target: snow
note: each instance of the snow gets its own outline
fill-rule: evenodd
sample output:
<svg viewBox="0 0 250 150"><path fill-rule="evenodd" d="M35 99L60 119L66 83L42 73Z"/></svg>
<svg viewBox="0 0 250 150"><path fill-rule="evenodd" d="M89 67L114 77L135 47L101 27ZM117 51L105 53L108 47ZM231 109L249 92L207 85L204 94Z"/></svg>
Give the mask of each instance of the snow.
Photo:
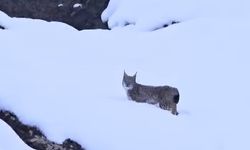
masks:
<svg viewBox="0 0 250 150"><path fill-rule="evenodd" d="M3 150L8 150L6 149L13 150L33 150L33 149L27 146L16 134L6 123L1 120L0 121L0 134L1 132L0 138L1 136L0 149ZM3 140L4 138L4 142Z"/></svg>
<svg viewBox="0 0 250 150"><path fill-rule="evenodd" d="M39 20L11 18L0 12L0 24L8 28L0 31L0 39L1 43L0 52L0 107L13 111L25 123L38 126L49 139L60 143L67 138L75 140L88 150L136 150L140 149L149 150L164 150L168 149L181 150L185 149L194 150L221 150L250 149L249 139L250 135L249 109L250 99L248 92L250 81L249 60L250 19L246 17L250 12L244 8L249 6L247 1L210 1L177 3L173 1L161 0L149 1L125 1L111 0L108 7L104 12L102 18L107 21L113 30L94 30L78 31L62 23L49 23ZM175 116L152 105L138 103L128 100L122 84L122 78L124 69L130 76L137 72L137 81L142 84L151 85L170 85L178 88L180 93L180 101L177 107L179 115ZM17 140L2 121L0 139L7 138ZM173 20L177 20L182 22L152 32L145 32L160 26ZM0 140L0 147L5 141ZM209 12L212 6L217 6ZM131 24L125 27L126 22ZM1 133L7 129L6 134Z"/></svg>
<svg viewBox="0 0 250 150"><path fill-rule="evenodd" d="M82 8L82 4L78 3L75 3L73 6L73 8L78 8L78 7Z"/></svg>
<svg viewBox="0 0 250 150"><path fill-rule="evenodd" d="M148 1L140 0L110 0L108 7L102 14L102 20L106 22L107 21L110 28L115 29L113 28L122 27L127 25L131 25L137 30L146 31L156 29L160 27L173 21L179 21L183 22L197 18L212 17L212 18L229 16L230 17L239 17L249 18L249 9L250 3L246 0L222 0L218 1L214 0L155 0L146 0ZM234 22L234 20L231 21Z"/></svg>
<svg viewBox="0 0 250 150"><path fill-rule="evenodd" d="M54 32L52 33L59 32L68 32L77 31L74 28L66 24L61 23L57 22L52 22L48 23L47 21L36 19L18 18L11 18L9 17L4 13L0 11L0 24L6 28L11 30L12 31L29 32L35 34L39 32L41 32L41 33L45 31L48 32ZM34 26L30 26L29 24L33 24L34 20L38 25Z"/></svg>
<svg viewBox="0 0 250 150"><path fill-rule="evenodd" d="M59 6L57 7L61 7L65 6L61 3L57 5Z"/></svg>

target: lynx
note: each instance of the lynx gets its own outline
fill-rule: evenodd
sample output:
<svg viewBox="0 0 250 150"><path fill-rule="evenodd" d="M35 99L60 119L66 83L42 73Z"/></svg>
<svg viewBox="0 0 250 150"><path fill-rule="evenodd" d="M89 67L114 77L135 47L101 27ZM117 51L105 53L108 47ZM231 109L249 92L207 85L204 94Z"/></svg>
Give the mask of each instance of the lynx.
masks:
<svg viewBox="0 0 250 150"><path fill-rule="evenodd" d="M126 92L129 99L138 102L152 104L157 105L162 109L172 111L170 112L174 115L178 115L179 114L177 111L177 105L179 101L179 94L178 89L173 87L167 86L151 86L143 85L136 83L136 74L132 76L127 75L127 74L124 70L124 74L122 84Z"/></svg>

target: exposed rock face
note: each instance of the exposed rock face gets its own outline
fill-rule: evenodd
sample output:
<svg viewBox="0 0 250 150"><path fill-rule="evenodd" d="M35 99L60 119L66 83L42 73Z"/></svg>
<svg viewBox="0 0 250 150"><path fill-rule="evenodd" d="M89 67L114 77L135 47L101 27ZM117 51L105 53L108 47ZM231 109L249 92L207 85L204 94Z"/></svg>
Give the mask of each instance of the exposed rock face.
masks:
<svg viewBox="0 0 250 150"><path fill-rule="evenodd" d="M17 134L26 144L33 148L37 150L83 150L85 149L81 147L81 145L74 141L68 138L61 144L56 143L49 140L36 126L31 126L23 124L18 118L15 114L9 111L4 110L0 110L0 119L1 119L7 123Z"/></svg>
<svg viewBox="0 0 250 150"><path fill-rule="evenodd" d="M106 29L108 28L107 24L101 21L101 14L108 4L109 0L1 0L0 5L0 10L12 17L20 17L38 19L42 19L48 21L57 21L66 23L74 27L79 30L86 29L95 29L97 28Z"/></svg>

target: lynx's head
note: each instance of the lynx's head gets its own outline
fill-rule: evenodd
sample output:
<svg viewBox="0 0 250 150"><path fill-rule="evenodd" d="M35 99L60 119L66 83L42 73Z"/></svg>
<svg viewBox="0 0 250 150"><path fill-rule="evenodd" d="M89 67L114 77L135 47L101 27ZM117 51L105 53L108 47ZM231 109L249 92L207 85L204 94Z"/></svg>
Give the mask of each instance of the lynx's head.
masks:
<svg viewBox="0 0 250 150"><path fill-rule="evenodd" d="M125 71L124 70L124 74L122 83L123 87L127 90L132 89L136 83L136 72L135 75L131 76L127 75Z"/></svg>

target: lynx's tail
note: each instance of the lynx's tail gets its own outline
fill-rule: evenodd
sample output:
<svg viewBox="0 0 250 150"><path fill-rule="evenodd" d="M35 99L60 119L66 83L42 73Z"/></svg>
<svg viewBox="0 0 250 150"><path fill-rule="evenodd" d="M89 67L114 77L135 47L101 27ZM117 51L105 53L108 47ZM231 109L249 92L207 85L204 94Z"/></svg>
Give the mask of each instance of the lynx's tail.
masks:
<svg viewBox="0 0 250 150"><path fill-rule="evenodd" d="M180 96L179 93L176 95L174 95L174 100L173 98L174 102L174 103L178 104Z"/></svg>

